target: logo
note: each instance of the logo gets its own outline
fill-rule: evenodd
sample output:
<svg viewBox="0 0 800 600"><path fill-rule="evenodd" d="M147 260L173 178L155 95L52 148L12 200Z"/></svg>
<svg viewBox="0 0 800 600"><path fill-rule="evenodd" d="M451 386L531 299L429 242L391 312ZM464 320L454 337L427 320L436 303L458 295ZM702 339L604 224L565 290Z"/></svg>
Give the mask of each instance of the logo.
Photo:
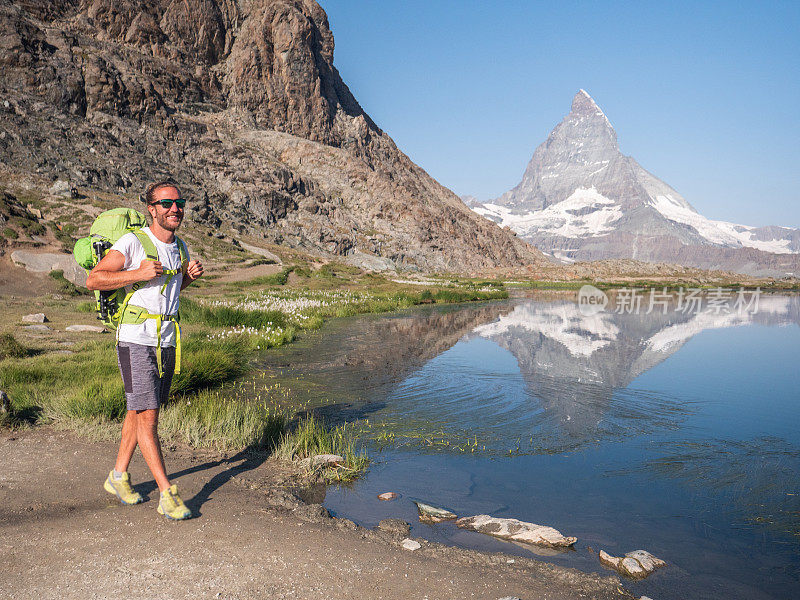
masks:
<svg viewBox="0 0 800 600"><path fill-rule="evenodd" d="M582 315L587 316L593 316L604 310L608 303L608 297L603 291L591 285L585 285L580 288L578 295L578 307Z"/></svg>

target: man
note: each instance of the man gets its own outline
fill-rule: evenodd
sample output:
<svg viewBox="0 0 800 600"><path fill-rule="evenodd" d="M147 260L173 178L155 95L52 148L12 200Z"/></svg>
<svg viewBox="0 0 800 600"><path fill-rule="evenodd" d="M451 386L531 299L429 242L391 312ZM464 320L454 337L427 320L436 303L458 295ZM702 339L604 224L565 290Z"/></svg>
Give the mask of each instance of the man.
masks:
<svg viewBox="0 0 800 600"><path fill-rule="evenodd" d="M160 490L158 512L171 519L181 520L191 517L191 513L181 500L176 486L171 484L167 476L157 430L159 408L167 399L175 366L177 333L175 320L178 310L179 292L203 275L203 267L199 260L188 261L188 250L180 248L175 233L183 220L185 203L176 184L165 181L148 186L144 199L152 224L142 230L154 244L159 260L149 260L142 242L132 233L122 235L87 277L87 288L91 290L113 290L125 286L128 291L135 289L127 304L138 311L138 319L127 320L123 318L118 328L118 362L125 389L127 410L122 428L121 441L115 465L104 484L106 491L115 495L125 504L137 504L143 501L142 496L131 487L128 467L137 444ZM182 255L187 265L182 269Z"/></svg>

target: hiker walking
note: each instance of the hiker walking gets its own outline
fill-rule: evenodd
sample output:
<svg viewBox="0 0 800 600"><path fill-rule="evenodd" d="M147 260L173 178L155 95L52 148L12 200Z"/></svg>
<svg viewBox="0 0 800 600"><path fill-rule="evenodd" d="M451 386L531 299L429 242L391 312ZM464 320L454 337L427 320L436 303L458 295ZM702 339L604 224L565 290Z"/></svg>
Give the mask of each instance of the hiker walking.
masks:
<svg viewBox="0 0 800 600"><path fill-rule="evenodd" d="M115 495L125 504L136 504L143 501L142 496L132 488L127 470L137 444L161 492L157 511L171 519L186 519L192 515L180 498L176 485L171 484L167 476L157 431L159 407L167 400L173 375L180 368L180 329L177 319L180 291L204 274L199 260L189 260L187 247L175 234L183 219L185 201L175 183L163 181L149 185L143 198L150 216L151 226L133 230L119 237L87 276L87 289L101 291L97 296L100 309L104 291L116 290L121 302L113 305L113 315L117 329L117 356L126 396L127 410L122 427L121 441L115 465L104 484L104 489Z"/></svg>

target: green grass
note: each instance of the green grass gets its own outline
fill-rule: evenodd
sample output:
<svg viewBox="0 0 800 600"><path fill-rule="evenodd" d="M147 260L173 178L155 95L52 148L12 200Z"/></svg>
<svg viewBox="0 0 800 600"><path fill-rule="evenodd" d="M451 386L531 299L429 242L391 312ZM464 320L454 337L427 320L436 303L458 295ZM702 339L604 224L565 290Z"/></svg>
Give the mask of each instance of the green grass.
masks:
<svg viewBox="0 0 800 600"><path fill-rule="evenodd" d="M311 413L302 418L295 429L283 435L275 450L276 455L281 458L289 460L302 459L324 454L334 454L343 457L343 463L337 467L329 467L323 471L323 477L331 481L351 481L363 473L367 468L369 461L363 448L356 449L356 441L352 426L345 424L330 428L325 426L321 419Z"/></svg>
<svg viewBox="0 0 800 600"><path fill-rule="evenodd" d="M176 440L194 447L208 447L223 451L249 449L272 449L278 443L286 427L288 420L285 414L263 403L225 398L218 391L205 390L189 398L177 400L166 406L160 417L160 432L166 438Z"/></svg>
<svg viewBox="0 0 800 600"><path fill-rule="evenodd" d="M242 289L261 286L284 286L288 281L288 277L295 267L291 266L283 268L280 272L253 278L245 281L228 283L226 287L233 289Z"/></svg>
<svg viewBox="0 0 800 600"><path fill-rule="evenodd" d="M38 356L22 355L16 345L6 342L13 352L12 357L5 358L0 369L0 388L6 391L13 402L14 411L38 415L37 422L48 422L70 428L78 428L87 424L100 425L119 422L125 414L125 400L116 358L114 340L87 342L71 355L60 355L44 352ZM176 398L185 399L231 380L246 371L249 342L246 338L235 337L212 344L205 343L204 335L190 335L184 344L182 372L174 377L172 393Z"/></svg>
<svg viewBox="0 0 800 600"><path fill-rule="evenodd" d="M42 352L38 355L4 359L0 372L0 389L5 389L12 401L13 410L20 419L65 424L78 421L97 423L118 417L121 398L121 386L113 340L87 342L72 355L64 355Z"/></svg>
<svg viewBox="0 0 800 600"><path fill-rule="evenodd" d="M266 258L263 257L252 260L246 267L252 267L262 265L269 265L278 263L273 259Z"/></svg>
<svg viewBox="0 0 800 600"><path fill-rule="evenodd" d="M71 252L75 244L75 240L71 234L76 231L76 227L71 224L64 224L60 230L54 222L50 222L50 228L55 237L62 245L64 249Z"/></svg>
<svg viewBox="0 0 800 600"><path fill-rule="evenodd" d="M75 306L76 311L83 313L90 313L95 312L96 308L96 302L92 301L83 301Z"/></svg>
<svg viewBox="0 0 800 600"><path fill-rule="evenodd" d="M247 369L250 341L244 336L234 336L221 340L216 340L212 343L204 336L191 336L182 345L182 362L181 373L174 375L171 391L174 396L186 396L210 388L214 388L243 374Z"/></svg>
<svg viewBox="0 0 800 600"><path fill-rule="evenodd" d="M74 296L87 295L91 293L87 289L77 286L65 278L62 270L54 270L49 273L49 276L56 282L58 293L68 296Z"/></svg>
<svg viewBox="0 0 800 600"><path fill-rule="evenodd" d="M20 358L28 356L31 352L30 349L26 348L16 340L12 334L8 333L0 334L0 361L9 358Z"/></svg>
<svg viewBox="0 0 800 600"><path fill-rule="evenodd" d="M75 420L90 423L95 422L99 423L121 421L124 417L126 410L125 394L121 380L118 376L115 381L100 381L83 385L74 393L58 399L50 406L50 416L56 420L63 420L68 421Z"/></svg>
<svg viewBox="0 0 800 600"><path fill-rule="evenodd" d="M14 240L18 239L19 235L16 230L10 227L6 227L3 231L3 237L7 239L14 239Z"/></svg>
<svg viewBox="0 0 800 600"><path fill-rule="evenodd" d="M44 226L38 222L34 220L22 217L19 217L14 219L25 231L27 235L31 236L36 235L43 235L47 232Z"/></svg>
<svg viewBox="0 0 800 600"><path fill-rule="evenodd" d="M213 306L203 305L188 298L183 298L181 302L181 322L201 324L213 327L250 327L261 329L270 325L283 328L289 325L285 314L276 310L247 310L223 306Z"/></svg>

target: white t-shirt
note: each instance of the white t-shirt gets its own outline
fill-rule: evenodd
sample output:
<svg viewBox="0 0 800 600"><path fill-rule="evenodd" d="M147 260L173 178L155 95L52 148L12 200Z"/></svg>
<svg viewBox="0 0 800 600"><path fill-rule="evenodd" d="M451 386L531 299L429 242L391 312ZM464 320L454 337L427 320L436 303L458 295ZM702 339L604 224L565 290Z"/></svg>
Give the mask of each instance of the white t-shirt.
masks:
<svg viewBox="0 0 800 600"><path fill-rule="evenodd" d="M167 279L166 275L159 276L143 284L130 298L129 305L142 307L152 314L173 315L178 312L179 296L183 277L183 273L179 272L171 277L163 293L161 289ZM119 341L151 346L158 346L156 319L148 319L140 324L124 324L119 326ZM138 269L142 261L146 260L146 253L138 238L132 233L126 233L110 248L120 252L125 258L124 271ZM154 244L163 269L181 269L180 251L177 240L171 244L166 244L157 239L150 230L148 226L141 230L146 233ZM176 346L175 325L170 321L163 321L161 331L161 347ZM125 289L130 293L133 283Z"/></svg>

